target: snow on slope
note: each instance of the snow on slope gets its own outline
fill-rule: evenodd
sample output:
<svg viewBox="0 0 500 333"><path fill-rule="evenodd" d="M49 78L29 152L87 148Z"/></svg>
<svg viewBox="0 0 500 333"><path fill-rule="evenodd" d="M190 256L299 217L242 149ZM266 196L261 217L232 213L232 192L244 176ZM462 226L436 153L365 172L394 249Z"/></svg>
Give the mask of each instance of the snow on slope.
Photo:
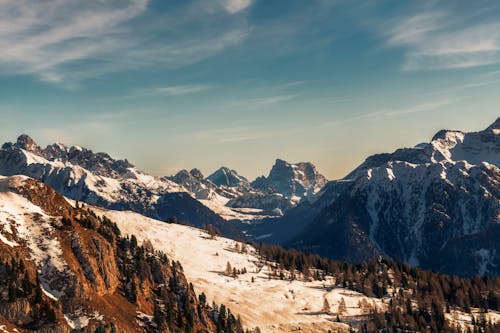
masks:
<svg viewBox="0 0 500 333"><path fill-rule="evenodd" d="M105 153L94 153L90 150L79 147L67 147L61 144L54 144L42 149L29 136L23 135L18 138L17 143L5 143L0 150L0 174L9 175L23 174L40 180L50 185L59 192L92 204L116 208L123 204L138 205L142 209L151 209L161 196L169 193L186 192L192 197L226 220L239 219L248 221L263 218L262 211L252 212L238 211L225 206L229 199L212 189L207 187L194 189L171 180L167 177L157 177L144 173L125 160L115 160ZM217 189L221 192L229 192L225 189Z"/></svg>
<svg viewBox="0 0 500 333"><path fill-rule="evenodd" d="M353 317L363 315L357 304L362 298L383 307L379 299L371 299L352 291L339 288L328 288L332 281L316 282L268 280L269 267L261 266L253 248L249 247L247 253L235 252L236 241L220 237L212 239L204 232L198 229L180 225L163 223L132 212L110 211L96 209L96 213L106 216L117 223L123 234L134 235L141 241L150 240L154 248L165 252L172 258L181 262L188 280L192 282L198 292L204 292L207 296L208 300L227 305L235 313L240 314L244 325L248 327L259 326L263 332L288 332L300 327L302 332L325 332L347 327L346 325L332 322L335 316L322 312L324 297L328 299L332 312L336 311L339 301L343 297L346 303L348 312L346 317ZM236 278L229 277L224 274L228 261L236 269L246 268L247 274L240 275Z"/></svg>
<svg viewBox="0 0 500 333"><path fill-rule="evenodd" d="M50 222L56 218L48 216L40 207L38 207L22 196L9 191L10 188L22 185L27 178L23 176L7 177L0 176L0 241L11 247L17 246L21 243L26 244L30 251L31 258L40 268L40 279L42 283L44 292L51 298L56 299L60 298L60 292L54 289L54 280L58 277L67 273L68 267L63 258L61 246L58 239L52 236L54 229Z"/></svg>

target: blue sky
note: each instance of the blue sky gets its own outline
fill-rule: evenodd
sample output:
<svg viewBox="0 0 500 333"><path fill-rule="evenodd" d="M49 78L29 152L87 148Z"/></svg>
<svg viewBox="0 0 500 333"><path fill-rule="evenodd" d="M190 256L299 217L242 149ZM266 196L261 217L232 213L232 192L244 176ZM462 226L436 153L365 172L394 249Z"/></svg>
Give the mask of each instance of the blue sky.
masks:
<svg viewBox="0 0 500 333"><path fill-rule="evenodd" d="M266 173L277 157L293 162L312 161L331 179L341 177L371 154L427 141L438 129L480 130L500 116L500 3L496 1L468 1L218 0L178 0L40 1L8 0L0 3L0 141L12 141L21 133L28 133L43 146L56 141L81 145L122 158L127 158L142 169L157 175L170 175L180 169L198 167L207 175L223 164L250 178Z"/></svg>

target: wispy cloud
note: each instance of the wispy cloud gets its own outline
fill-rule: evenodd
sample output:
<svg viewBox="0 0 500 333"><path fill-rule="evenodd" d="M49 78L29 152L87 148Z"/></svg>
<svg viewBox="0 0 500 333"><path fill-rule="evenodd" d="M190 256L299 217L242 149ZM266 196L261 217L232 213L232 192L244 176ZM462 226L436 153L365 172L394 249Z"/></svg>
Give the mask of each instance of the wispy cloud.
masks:
<svg viewBox="0 0 500 333"><path fill-rule="evenodd" d="M403 115L410 114L420 113L433 111L445 106L455 103L459 100L457 99L446 99L442 100L434 101L424 103L407 108L393 110L383 111L381 115L390 117Z"/></svg>
<svg viewBox="0 0 500 333"><path fill-rule="evenodd" d="M424 113L426 112L437 111L444 107L458 102L460 99L447 98L418 104L404 108L385 109L381 110L364 113L357 115L338 120L328 122L324 122L320 127L342 125L346 123L360 120L379 119L384 119L412 114Z"/></svg>
<svg viewBox="0 0 500 333"><path fill-rule="evenodd" d="M279 95L277 96L273 96L261 98L257 98L249 101L251 105L252 104L266 105L289 101L295 98L297 96L295 95Z"/></svg>
<svg viewBox="0 0 500 333"><path fill-rule="evenodd" d="M251 5L252 1L253 0L225 0L223 1L225 9L230 13L233 14L241 11L245 9Z"/></svg>
<svg viewBox="0 0 500 333"><path fill-rule="evenodd" d="M249 31L245 24L225 17L239 12L251 5L251 0L223 0L218 10L203 11L206 1L192 1L170 11L158 14L148 12L149 0L116 0L95 2L82 0L69 1L59 0L36 2L28 0L0 0L0 74L16 74L33 75L44 81L55 83L77 82L89 78L118 71L131 70L152 66L159 66L163 68L173 68L189 65L212 56L228 47L238 44L246 37ZM220 23L213 28L197 30L190 29L198 25L205 25L216 20ZM182 35L175 31L185 31Z"/></svg>
<svg viewBox="0 0 500 333"><path fill-rule="evenodd" d="M157 88L156 91L157 93L172 96L191 94L201 92L210 89L211 87L207 85L179 85L177 86L170 86Z"/></svg>
<svg viewBox="0 0 500 333"><path fill-rule="evenodd" d="M464 68L482 66L500 62L500 21L479 17L470 18L471 13L459 13L450 9L428 8L423 11L395 19L384 31L387 37L387 45L393 47L401 47L405 49L405 61L402 69L408 71Z"/></svg>

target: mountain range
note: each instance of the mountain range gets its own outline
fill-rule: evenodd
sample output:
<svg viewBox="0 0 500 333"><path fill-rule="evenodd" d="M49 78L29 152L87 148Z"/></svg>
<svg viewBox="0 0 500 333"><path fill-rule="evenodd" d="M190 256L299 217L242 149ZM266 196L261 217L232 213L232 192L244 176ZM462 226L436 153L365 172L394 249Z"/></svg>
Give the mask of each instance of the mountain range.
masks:
<svg viewBox="0 0 500 333"><path fill-rule="evenodd" d="M21 135L15 143L5 143L0 150L0 174L7 176L22 174L41 181L71 199L114 210L130 210L158 220L188 223L200 228L211 225L227 237L269 242L352 262L361 262L380 255L413 265L451 274L466 276L500 273L499 243L500 197L500 118L483 131L469 133L449 130L441 130L427 143L371 156L342 179L327 181L311 163L289 163L278 158L268 174L251 181L229 168L221 167L206 178L199 169L182 170L173 176L157 177L146 174L126 160L115 160L105 153L96 153L78 146L69 147L56 143L41 149L28 135Z"/></svg>
<svg viewBox="0 0 500 333"><path fill-rule="evenodd" d="M225 166L206 177L198 169L182 170L173 176L157 177L146 174L126 160L116 160L105 153L95 153L83 147L54 144L42 148L27 135L21 135L15 143L4 143L0 150L0 332L114 332L118 331L157 332L245 332L280 332L377 331L388 326L412 328L415 332L434 325L437 331L457 331L482 327L486 333L497 331L500 320L499 304L500 246L500 118L484 130L467 133L442 129L427 143L371 156L342 179L327 181L311 163L289 163L278 158L268 175L251 181ZM257 244L250 241L280 244L291 250L268 244ZM448 275L431 273L414 267L420 267Z"/></svg>
<svg viewBox="0 0 500 333"><path fill-rule="evenodd" d="M134 212L111 210L82 203L66 198L44 183L25 176L0 177L0 332L93 332L199 332L251 333L266 332L284 333L295 331L314 333L365 331L376 332L381 328L396 325L418 331L431 325L442 331L459 332L457 325L464 328L484 328L485 332L496 332L500 321L498 279L461 279L419 270L387 260L378 259L362 264L343 263L267 245L254 246L219 236L189 226L155 220ZM411 304L401 308L395 304ZM433 300L427 305L425 299Z"/></svg>

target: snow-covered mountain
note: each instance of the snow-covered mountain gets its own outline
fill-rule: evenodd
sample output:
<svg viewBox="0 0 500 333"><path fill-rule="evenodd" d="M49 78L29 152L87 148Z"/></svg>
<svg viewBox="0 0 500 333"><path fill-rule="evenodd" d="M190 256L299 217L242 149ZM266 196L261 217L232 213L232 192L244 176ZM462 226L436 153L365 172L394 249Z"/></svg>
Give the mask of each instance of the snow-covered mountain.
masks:
<svg viewBox="0 0 500 333"><path fill-rule="evenodd" d="M249 184L248 180L244 177L239 175L235 170L232 170L226 167L221 167L209 176L206 178L213 183L218 186L233 187L237 187L240 185L244 185Z"/></svg>
<svg viewBox="0 0 500 333"><path fill-rule="evenodd" d="M399 149L390 154L380 154L371 156L344 179L340 191L338 186L326 187L323 195L327 200L317 200L324 206L312 216L308 216L310 224L290 241L289 245L337 258L359 261L381 254L400 261L446 273L470 276L477 274L500 274L500 150L500 118L483 131L468 133L457 131L439 131L429 143L420 144L412 148Z"/></svg>
<svg viewBox="0 0 500 333"><path fill-rule="evenodd" d="M180 221L187 221L193 225L213 224L225 234L233 236L241 235L234 225L225 221L231 220L250 221L281 216L283 211L295 205L300 198L295 196L290 197L277 191L254 189L246 179L233 170L222 167L207 178L197 169L179 171L176 175L169 177L154 177L143 172L126 160L117 160L104 153L95 153L88 149L77 146L68 147L59 143L50 145L45 148L39 147L33 139L26 135L21 135L15 143L5 143L0 150L0 175L10 175L23 174L43 181L70 198L114 209L130 209L154 218L163 219L175 217Z"/></svg>
<svg viewBox="0 0 500 333"><path fill-rule="evenodd" d="M52 144L43 149L36 144L28 135L21 135L15 143L5 143L0 150L0 175L7 176L21 174L37 179L49 185L69 198L113 209L129 209L162 220L174 217L181 222L186 221L197 226L212 224L224 234L232 236L241 236L240 232L230 223L214 212L219 206L224 207L225 203L213 202L209 200L213 207L209 208L201 202L195 199L194 195L183 186L164 178L155 177L144 173L125 160L116 160L104 153L95 153L90 150L77 146L67 147L62 144Z"/></svg>
<svg viewBox="0 0 500 333"><path fill-rule="evenodd" d="M299 202L306 197L311 197L318 193L327 182L326 178L318 172L313 164L308 162L301 162L296 164L292 164L278 158L267 177L263 176L259 177L251 183L253 187L262 191L268 191L281 194L286 197L294 204Z"/></svg>
<svg viewBox="0 0 500 333"><path fill-rule="evenodd" d="M260 220L266 218L274 218L283 215L283 212L295 206L304 198L311 199L315 198L326 182L325 177L318 173L314 165L310 163L291 164L282 160L277 160L270 173L269 177L260 177L251 183L237 172L226 167L221 167L205 179L197 168L190 171L184 170L179 171L175 176L166 178L185 187L199 200L227 219L252 220Z"/></svg>

